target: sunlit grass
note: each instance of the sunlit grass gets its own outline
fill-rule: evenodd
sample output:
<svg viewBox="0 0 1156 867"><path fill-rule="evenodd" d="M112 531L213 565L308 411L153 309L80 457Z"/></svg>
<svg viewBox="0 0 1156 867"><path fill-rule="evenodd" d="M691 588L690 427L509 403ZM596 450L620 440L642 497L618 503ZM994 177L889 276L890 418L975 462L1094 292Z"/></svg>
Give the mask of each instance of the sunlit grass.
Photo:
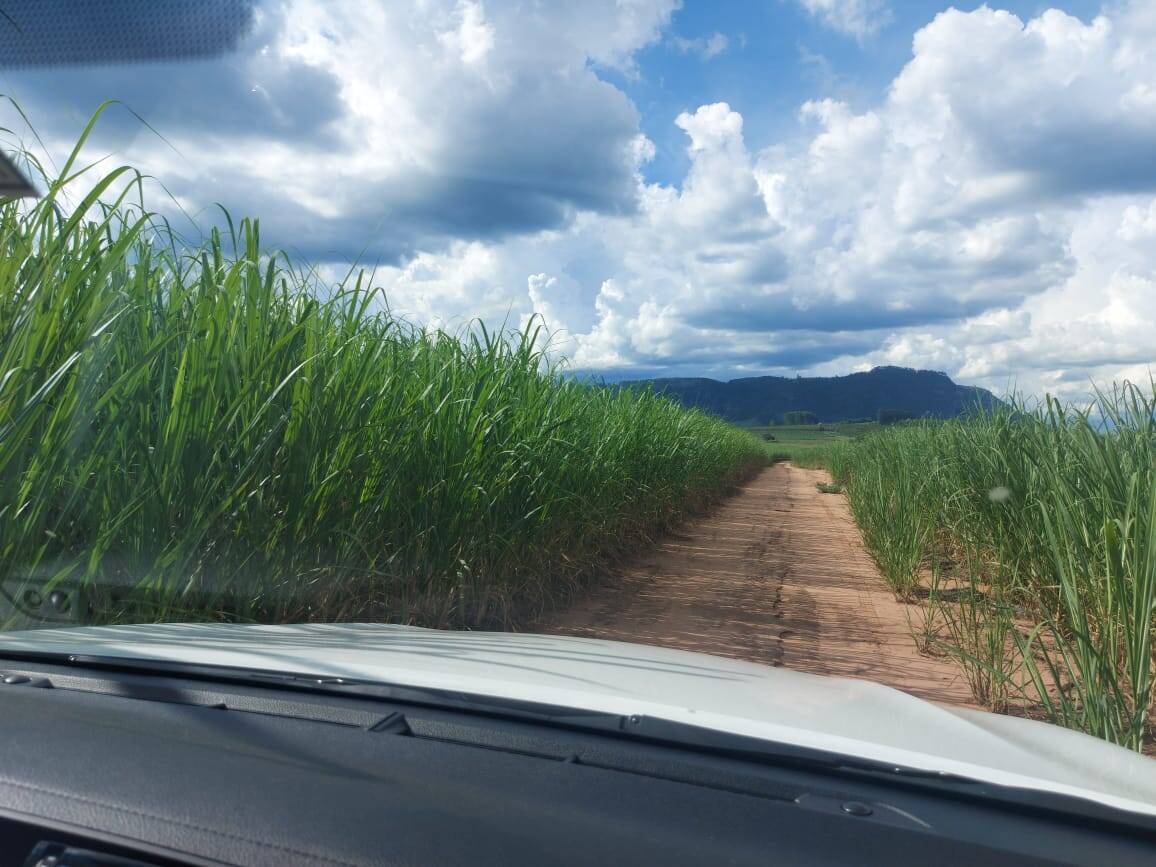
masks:
<svg viewBox="0 0 1156 867"><path fill-rule="evenodd" d="M850 423L802 425L778 425L747 428L765 439L772 462L790 461L794 466L813 469L827 467L831 456L841 444L879 430L879 426L874 423L854 422Z"/></svg>
<svg viewBox="0 0 1156 867"><path fill-rule="evenodd" d="M564 594L601 564L719 494L766 459L763 442L712 417L650 394L607 389L568 380L544 358L537 328L495 334L479 325L457 334L417 330L392 317L362 274L336 286L318 287L281 254L264 249L256 221L230 222L195 248L183 247L141 204L142 179L125 167L94 178L95 170L78 168L82 142L40 202L0 204L0 578L7 587L69 582L87 587L92 620L210 617L276 619L379 619L441 625L506 625Z"/></svg>
<svg viewBox="0 0 1156 867"><path fill-rule="evenodd" d="M980 698L998 704L1010 689L1060 723L1139 750L1152 733L1156 600L1156 397L1152 388L1126 384L1098 395L1094 405L1079 411L1050 400L1034 410L1019 405L944 423L909 424L835 447L823 459L844 485L865 539L888 581L900 595L910 596L927 573L947 562L957 593L932 595L956 634L950 648L969 670L969 680L983 684Z"/></svg>

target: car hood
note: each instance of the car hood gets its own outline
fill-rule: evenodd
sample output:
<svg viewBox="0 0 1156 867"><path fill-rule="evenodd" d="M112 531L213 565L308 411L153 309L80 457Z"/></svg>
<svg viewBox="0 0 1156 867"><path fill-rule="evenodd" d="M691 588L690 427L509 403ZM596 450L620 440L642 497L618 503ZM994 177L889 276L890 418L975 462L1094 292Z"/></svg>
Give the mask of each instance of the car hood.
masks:
<svg viewBox="0 0 1156 867"><path fill-rule="evenodd" d="M347 677L627 715L636 714L777 742L925 770L940 771L987 782L1082 797L1109 806L1156 815L1156 761L1086 735L1041 722L934 704L872 682L814 675L687 651L585 638L526 634L442 631L380 624L235 625L231 624L162 624L41 630L0 634L0 651L51 651Z"/></svg>

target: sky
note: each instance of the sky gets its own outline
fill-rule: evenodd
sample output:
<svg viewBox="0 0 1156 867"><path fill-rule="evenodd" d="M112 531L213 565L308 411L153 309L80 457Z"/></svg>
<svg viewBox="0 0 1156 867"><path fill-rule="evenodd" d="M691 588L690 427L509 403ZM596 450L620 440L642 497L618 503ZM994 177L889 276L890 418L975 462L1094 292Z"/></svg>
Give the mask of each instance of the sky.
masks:
<svg viewBox="0 0 1156 867"><path fill-rule="evenodd" d="M418 324L459 329L475 319L518 327L537 315L550 328L552 349L574 369L616 379L649 376L833 375L889 364L933 369L994 390L1075 397L1115 379L1149 380L1156 354L1156 2L1010 2L981 6L883 0L558 0L213 0L217 8L243 8L244 27L217 54L117 64L93 55L66 66L25 63L0 69L0 92L17 100L57 165L101 100L121 100L103 116L85 155L140 167L160 184L150 203L194 232L219 219L218 202L233 214L260 217L264 238L336 280L354 263L372 269L393 310ZM176 0L120 4L141 26L114 30L148 35L150 12ZM36 141L10 104L3 107L0 122L27 145ZM90 19L74 26L77 45L97 46ZM48 28L68 47L68 20ZM6 0L14 15L37 0Z"/></svg>

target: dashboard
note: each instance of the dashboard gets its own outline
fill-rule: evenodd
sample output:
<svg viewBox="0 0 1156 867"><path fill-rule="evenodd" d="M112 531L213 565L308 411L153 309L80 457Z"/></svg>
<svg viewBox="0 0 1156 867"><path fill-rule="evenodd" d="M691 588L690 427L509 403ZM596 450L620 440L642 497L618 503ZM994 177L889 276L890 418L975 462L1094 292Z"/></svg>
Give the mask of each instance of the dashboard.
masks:
<svg viewBox="0 0 1156 867"><path fill-rule="evenodd" d="M0 864L76 865L175 864L515 864L520 863L781 864L1156 864L1156 829L1136 816L1078 815L1041 807L996 805L977 795L928 788L917 781L886 781L797 762L753 761L732 755L441 707L223 680L0 660Z"/></svg>

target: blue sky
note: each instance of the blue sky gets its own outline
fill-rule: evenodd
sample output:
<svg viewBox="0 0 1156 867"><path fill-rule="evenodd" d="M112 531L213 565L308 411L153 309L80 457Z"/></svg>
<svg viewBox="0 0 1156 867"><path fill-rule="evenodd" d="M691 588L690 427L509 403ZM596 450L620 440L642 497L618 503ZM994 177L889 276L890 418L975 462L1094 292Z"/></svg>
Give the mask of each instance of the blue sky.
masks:
<svg viewBox="0 0 1156 867"><path fill-rule="evenodd" d="M629 95L642 114L642 130L656 143L656 158L646 169L647 179L676 184L688 168L684 139L669 119L703 104L725 101L744 116L747 141L763 146L797 136L796 111L805 100L834 96L861 110L879 102L893 78L911 57L912 35L947 7L946 3L915 0L876 6L883 12L882 24L867 38L858 38L836 29L792 0L753 2L749 0L718 0L706 3L687 3L673 16L670 38L649 45L636 55L637 76L610 70L601 72ZM726 47L710 57L681 45L677 39L707 41L719 33L726 39ZM1055 4L1033 2L994 3L1028 21ZM1066 12L1090 21L1100 11L1101 3L1076 0L1059 4ZM975 4L961 3L959 9L974 8Z"/></svg>
<svg viewBox="0 0 1156 867"><path fill-rule="evenodd" d="M218 217L213 203L261 218L265 237L336 279L355 261L373 269L393 308L418 323L457 329L476 317L518 325L538 315L551 328L554 350L576 368L615 377L678 375L833 374L888 364L940 369L967 383L1076 396L1093 381L1148 377L1156 349L1156 5L1147 0L1008 2L979 6L891 0L586 0L570 3L535 0L215 0L252 23L222 56L161 61L0 68L0 91L20 102L40 135L35 140L11 108L0 109L0 123L59 161L96 105L109 97L124 101L102 118L88 155L133 164L157 179L151 203L196 234ZM93 44L92 5L58 2L57 54ZM157 3L121 0L100 6L112 33L156 33ZM9 0L6 10L34 16L40 0ZM69 36L70 5L90 16Z"/></svg>

